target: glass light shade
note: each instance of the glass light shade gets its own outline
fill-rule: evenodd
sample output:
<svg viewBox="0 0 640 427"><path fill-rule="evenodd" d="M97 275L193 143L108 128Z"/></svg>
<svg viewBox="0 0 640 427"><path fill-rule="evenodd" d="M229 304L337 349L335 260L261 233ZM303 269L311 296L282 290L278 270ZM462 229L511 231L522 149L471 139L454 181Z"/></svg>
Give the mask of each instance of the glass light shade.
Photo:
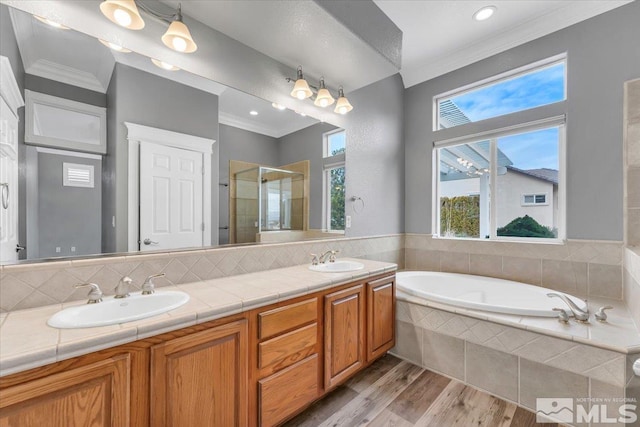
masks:
<svg viewBox="0 0 640 427"><path fill-rule="evenodd" d="M346 97L342 96L338 98L334 112L340 114L345 114L349 112L353 109L353 107L350 103Z"/></svg>
<svg viewBox="0 0 640 427"><path fill-rule="evenodd" d="M162 38L163 43L168 47L178 52L191 53L197 51L197 46L193 39L187 26L181 20L176 20L172 22Z"/></svg>
<svg viewBox="0 0 640 427"><path fill-rule="evenodd" d="M34 15L35 18L41 22L42 22L54 28L66 30L70 28L59 23L46 18L40 16Z"/></svg>
<svg viewBox="0 0 640 427"><path fill-rule="evenodd" d="M115 51L122 53L129 53L132 51L121 46L114 43L112 43L102 39L99 39L100 42L107 47Z"/></svg>
<svg viewBox="0 0 640 427"><path fill-rule="evenodd" d="M145 24L139 12L134 0L104 0L100 5L101 12L111 21L123 27L134 30L139 30L144 28Z"/></svg>
<svg viewBox="0 0 640 427"><path fill-rule="evenodd" d="M321 88L318 92L316 99L313 104L320 107L326 107L332 105L335 101L335 100L330 93L327 88Z"/></svg>
<svg viewBox="0 0 640 427"><path fill-rule="evenodd" d="M300 100L305 99L311 97L313 93L310 88L306 80L302 79L298 79L295 83L294 87L290 95Z"/></svg>
<svg viewBox="0 0 640 427"><path fill-rule="evenodd" d="M153 64L162 69L169 71L175 71L180 70L180 68L171 64L155 59L152 58L151 60Z"/></svg>

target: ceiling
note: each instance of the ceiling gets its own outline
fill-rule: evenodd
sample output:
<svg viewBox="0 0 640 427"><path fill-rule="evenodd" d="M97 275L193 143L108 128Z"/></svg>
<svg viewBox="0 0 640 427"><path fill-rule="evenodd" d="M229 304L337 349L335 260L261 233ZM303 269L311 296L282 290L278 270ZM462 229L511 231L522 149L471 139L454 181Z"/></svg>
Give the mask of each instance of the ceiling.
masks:
<svg viewBox="0 0 640 427"><path fill-rule="evenodd" d="M276 110L269 102L202 77L183 71L169 71L163 70L152 64L148 58L135 53L117 53L99 43L96 39L72 30L55 29L35 19L26 12L10 9L11 17L26 73L90 90L106 94L116 62L219 96L219 119L221 123L277 138L318 123L316 119L302 116L290 110ZM258 111L258 116L249 115L250 110Z"/></svg>
<svg viewBox="0 0 640 427"><path fill-rule="evenodd" d="M460 68L628 3L633 0L372 0L403 33L401 74L406 88ZM315 74L324 74L328 84L344 85L348 92L398 72L387 61L386 65L372 59L369 45L350 32L347 27L322 11L314 1L240 0L220 0L214 1L182 0L182 8L185 13L207 25L293 68L299 65ZM471 19L474 12L487 5L497 6L497 12L488 20L480 22ZM162 0L169 4L177 4L172 0Z"/></svg>
<svg viewBox="0 0 640 427"><path fill-rule="evenodd" d="M615 0L559 1L537 0L451 0L444 1L431 0L373 0L380 8L403 32L402 67L400 71L406 88L470 64L551 33L630 2L630 0L619 1ZM482 7L489 5L497 6L497 12L489 20L477 22L471 16Z"/></svg>

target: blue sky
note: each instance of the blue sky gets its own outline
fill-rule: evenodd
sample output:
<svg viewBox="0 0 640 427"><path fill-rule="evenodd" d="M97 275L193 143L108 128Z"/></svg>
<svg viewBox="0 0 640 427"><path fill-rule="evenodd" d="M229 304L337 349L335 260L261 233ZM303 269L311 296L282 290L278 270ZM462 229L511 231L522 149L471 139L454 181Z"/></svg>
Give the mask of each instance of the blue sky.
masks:
<svg viewBox="0 0 640 427"><path fill-rule="evenodd" d="M494 85L482 88L451 99L466 116L473 122L490 118L560 101L564 99L564 62L533 73L502 82ZM515 167L523 169L545 168L558 169L558 128L554 128L506 137L498 141L499 147L513 162Z"/></svg>

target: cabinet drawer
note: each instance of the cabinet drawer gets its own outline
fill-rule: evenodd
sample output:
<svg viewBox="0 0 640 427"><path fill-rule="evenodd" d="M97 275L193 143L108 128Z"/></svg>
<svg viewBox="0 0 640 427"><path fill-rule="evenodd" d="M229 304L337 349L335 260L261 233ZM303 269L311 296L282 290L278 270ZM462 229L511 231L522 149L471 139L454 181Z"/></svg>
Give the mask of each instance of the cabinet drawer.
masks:
<svg viewBox="0 0 640 427"><path fill-rule="evenodd" d="M260 425L263 427L276 425L314 400L318 395L318 355L314 354L306 359L295 364L278 373L259 381L259 387Z"/></svg>
<svg viewBox="0 0 640 427"><path fill-rule="evenodd" d="M261 343L258 346L258 363L259 369L267 369L268 373L275 372L293 364L312 354L317 352L318 325L315 323Z"/></svg>
<svg viewBox="0 0 640 427"><path fill-rule="evenodd" d="M286 331L317 321L317 298L314 298L261 313L258 316L259 324L258 331L259 339L266 339Z"/></svg>

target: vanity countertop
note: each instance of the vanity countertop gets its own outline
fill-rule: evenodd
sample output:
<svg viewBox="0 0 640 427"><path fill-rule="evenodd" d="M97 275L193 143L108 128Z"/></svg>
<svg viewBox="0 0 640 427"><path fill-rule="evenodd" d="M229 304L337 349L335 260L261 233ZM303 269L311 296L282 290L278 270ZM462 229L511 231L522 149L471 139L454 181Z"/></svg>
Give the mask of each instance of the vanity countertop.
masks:
<svg viewBox="0 0 640 427"><path fill-rule="evenodd" d="M55 329L46 324L50 316L64 308L85 303L85 301L78 301L4 313L0 314L0 377L112 347L239 313L285 300L331 288L356 280L397 270L397 264L368 260L356 259L365 265L361 270L342 273L321 273L310 271L307 264L168 287L157 288L159 292L166 290L180 290L190 294L190 300L184 305L166 313L137 321L101 327L70 329Z"/></svg>

